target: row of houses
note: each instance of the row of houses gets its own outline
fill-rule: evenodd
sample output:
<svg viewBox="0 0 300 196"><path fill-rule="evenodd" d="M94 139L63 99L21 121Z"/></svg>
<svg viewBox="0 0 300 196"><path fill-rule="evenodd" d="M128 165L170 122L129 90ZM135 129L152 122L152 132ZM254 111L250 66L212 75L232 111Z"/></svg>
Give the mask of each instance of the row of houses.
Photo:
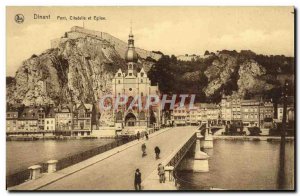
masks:
<svg viewBox="0 0 300 196"><path fill-rule="evenodd" d="M193 125L201 123L206 123L208 122L213 124L217 124L220 117L219 110L219 105L215 104L201 103L197 103L199 104L195 104L193 108L190 108L187 106L180 107L179 105L175 106L174 110L171 111L171 121L176 125L182 125L191 124Z"/></svg>
<svg viewBox="0 0 300 196"><path fill-rule="evenodd" d="M282 121L283 111L283 104L278 104L276 108L272 100L252 99L246 100L234 95L235 96L223 96L220 104L204 103L199 103L195 104L194 108L189 109L188 106L180 107L178 104L172 112L171 110L170 121L176 125L196 124L209 123L215 125L219 125L234 124L238 126L268 128L272 127L273 123ZM289 104L287 106L287 121L294 121L294 102L289 100ZM290 100L293 100L293 96L292 98Z"/></svg>
<svg viewBox="0 0 300 196"><path fill-rule="evenodd" d="M279 104L275 106L271 100L254 99L248 100L241 99L236 96L223 96L220 104L206 103L196 103L193 108L189 109L189 107L176 105L174 109L170 111L168 116L163 115L160 120L163 124L184 125L197 125L207 123L214 125L219 125L234 124L240 126L267 128L271 128L274 122L281 123L283 116L283 105ZM89 135L93 129L97 129L99 125L100 113L97 113L93 104L65 104L55 107L51 105L45 106L31 106L15 107L11 106L7 107L6 118L7 125L6 128L8 134L40 132L41 133L53 132L60 135L70 135L74 136L83 135ZM294 107L293 96L287 104L287 121L294 121Z"/></svg>
<svg viewBox="0 0 300 196"><path fill-rule="evenodd" d="M31 106L15 107L11 106L7 108L6 117L6 131L10 134L23 132L22 133L42 132L40 133L54 132L60 135L71 135L75 136L80 135L89 135L91 132L93 124L92 122L93 106L92 104L86 104L82 103L80 104L66 104L55 107L53 105L43 106Z"/></svg>

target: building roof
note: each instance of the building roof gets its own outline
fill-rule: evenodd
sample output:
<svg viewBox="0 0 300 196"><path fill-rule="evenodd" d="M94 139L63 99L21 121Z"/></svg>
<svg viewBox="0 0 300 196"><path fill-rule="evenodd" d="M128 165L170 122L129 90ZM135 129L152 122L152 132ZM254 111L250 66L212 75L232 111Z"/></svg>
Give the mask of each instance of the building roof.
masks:
<svg viewBox="0 0 300 196"><path fill-rule="evenodd" d="M32 106L27 106L29 107L24 107L24 108L19 117L19 120L36 120L38 119L38 115L40 111L41 113L41 108L44 112L46 110L42 107Z"/></svg>
<svg viewBox="0 0 300 196"><path fill-rule="evenodd" d="M88 112L92 112L93 106L92 104L86 104L80 103L82 104L78 104L74 105L73 111L75 111L79 109L79 108L83 106L86 110Z"/></svg>
<svg viewBox="0 0 300 196"><path fill-rule="evenodd" d="M55 117L56 109L57 108L53 107L50 106L46 112L46 113L45 117L48 118L54 118Z"/></svg>
<svg viewBox="0 0 300 196"><path fill-rule="evenodd" d="M59 105L57 109L57 113L71 113L72 112L72 108L73 104L61 104L63 105Z"/></svg>

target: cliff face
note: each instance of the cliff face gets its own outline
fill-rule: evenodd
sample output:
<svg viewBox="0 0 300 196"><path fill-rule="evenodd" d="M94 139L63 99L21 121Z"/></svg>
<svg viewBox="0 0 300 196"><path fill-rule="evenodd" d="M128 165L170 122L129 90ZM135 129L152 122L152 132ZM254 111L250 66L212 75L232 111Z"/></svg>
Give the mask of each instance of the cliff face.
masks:
<svg viewBox="0 0 300 196"><path fill-rule="evenodd" d="M274 89L274 85L270 84L265 80L264 80L266 72L266 69L253 60L249 61L247 61L241 64L238 72L239 78L237 82L238 88L238 92L240 95L245 96L247 92L254 94L258 94L261 92L267 91L272 89L273 87Z"/></svg>
<svg viewBox="0 0 300 196"><path fill-rule="evenodd" d="M213 61L211 66L208 67L206 71L204 71L204 73L208 79L208 84L204 91L206 95L207 96L211 96L225 84L229 81L231 76L238 67L237 60L237 59L229 55L223 54L221 54L218 58Z"/></svg>
<svg viewBox="0 0 300 196"><path fill-rule="evenodd" d="M24 61L16 73L15 77L15 81L7 85L7 101L10 103L22 103L26 105L35 104L61 103L70 101L91 103L104 94L110 93L111 89L111 82L114 75L119 68L125 70L127 66L125 61L115 49L113 45L104 40L96 39L89 36L72 39L66 39L58 44L56 48L50 49L38 56L34 55L30 58ZM145 66L147 71L152 64L143 59L139 59L139 67Z"/></svg>
<svg viewBox="0 0 300 196"><path fill-rule="evenodd" d="M272 55L268 56L255 54L254 52L247 50L243 50L239 52L235 51L222 50L215 53L209 53L205 58L201 58L191 61L183 61L179 60L174 56L164 56L150 69L149 74L151 81L158 82L163 94L173 93L196 94L196 100L202 102L220 102L223 93L226 95L237 94L242 98L251 99L249 98L260 97L276 99L280 98L281 87L287 78L291 88L291 94L293 94L294 78L294 58L281 55Z"/></svg>

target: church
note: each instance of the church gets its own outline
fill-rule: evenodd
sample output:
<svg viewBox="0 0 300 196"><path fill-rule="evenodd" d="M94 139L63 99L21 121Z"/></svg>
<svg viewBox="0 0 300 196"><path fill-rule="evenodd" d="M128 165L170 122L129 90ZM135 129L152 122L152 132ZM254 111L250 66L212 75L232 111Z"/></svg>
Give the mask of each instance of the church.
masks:
<svg viewBox="0 0 300 196"><path fill-rule="evenodd" d="M151 82L143 68L139 71L137 71L138 54L135 50L134 43L134 37L131 29L129 36L128 42L128 46L127 50L125 54L125 59L127 63L127 69L124 73L121 69L118 70L113 79L112 84L112 94L115 99L119 96L124 95L128 97L128 103L130 103L136 96L140 96L142 103L142 109L135 107L130 108L128 104L119 105L115 111L114 109L114 119L115 123L122 123L126 127L138 126L147 127L160 124L161 117L160 104L159 102L148 109L145 108L146 101L149 95L160 95L158 85L155 86L151 86Z"/></svg>

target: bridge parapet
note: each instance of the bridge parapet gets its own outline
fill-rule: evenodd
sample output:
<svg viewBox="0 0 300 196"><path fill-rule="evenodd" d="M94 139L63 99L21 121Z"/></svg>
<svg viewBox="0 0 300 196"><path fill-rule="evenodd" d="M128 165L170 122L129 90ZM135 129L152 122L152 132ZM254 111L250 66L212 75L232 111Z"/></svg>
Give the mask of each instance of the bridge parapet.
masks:
<svg viewBox="0 0 300 196"><path fill-rule="evenodd" d="M147 190L177 190L177 182L174 174L176 168L195 142L196 142L197 138L197 131L199 130L195 130L195 131L189 138L186 142L180 145L165 159L161 162L165 167L165 175L166 179L165 183L159 183L157 172L157 170L154 171L144 180L143 185L146 191Z"/></svg>
<svg viewBox="0 0 300 196"><path fill-rule="evenodd" d="M191 147L195 141L196 141L197 137L196 133L191 136L191 137L184 145L180 147L179 151L174 155L175 154L172 154L168 157L172 157L170 160L170 158L164 161L168 163L164 164L168 166L173 166L175 169L180 162L187 152Z"/></svg>

